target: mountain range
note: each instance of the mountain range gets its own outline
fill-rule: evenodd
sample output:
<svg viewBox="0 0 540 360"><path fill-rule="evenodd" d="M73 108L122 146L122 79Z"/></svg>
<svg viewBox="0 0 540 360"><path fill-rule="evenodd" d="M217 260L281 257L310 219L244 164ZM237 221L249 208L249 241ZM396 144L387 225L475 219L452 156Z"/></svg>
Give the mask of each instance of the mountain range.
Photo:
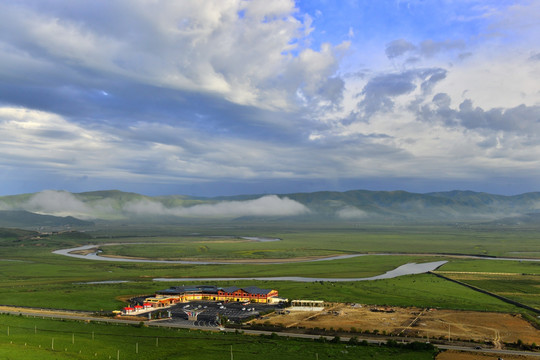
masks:
<svg viewBox="0 0 540 360"><path fill-rule="evenodd" d="M27 227L29 223L38 226L88 226L93 221L158 221L164 223L187 219L192 221L217 219L235 221L249 221L263 218L269 221L384 221L484 221L503 220L510 223L517 221L533 222L540 218L540 192L527 193L513 196L505 196L480 192L466 191L435 192L422 194L403 191L378 191L356 190L341 192L327 191L270 195L260 194L207 198L176 195L154 197L114 190L77 193L47 190L39 193L4 196L0 198L0 226Z"/></svg>

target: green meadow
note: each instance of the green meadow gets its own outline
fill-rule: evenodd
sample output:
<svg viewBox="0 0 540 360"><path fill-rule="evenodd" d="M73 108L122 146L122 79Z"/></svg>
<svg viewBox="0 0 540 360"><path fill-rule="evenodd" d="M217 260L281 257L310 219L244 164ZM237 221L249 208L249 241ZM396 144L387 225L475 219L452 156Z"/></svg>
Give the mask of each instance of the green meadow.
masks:
<svg viewBox="0 0 540 360"><path fill-rule="evenodd" d="M154 278L256 277L281 276L339 277L347 278L356 277L369 277L383 273L407 262L421 262L437 260L432 257L382 256L369 256L333 261L272 265L248 265L244 264L226 265L194 265L102 262L75 259L51 254L38 261L0 261L0 270L4 277L0 284L0 303L4 304L58 308L91 310L100 309L115 309L122 306L122 302L116 300L116 296L150 294L157 290L178 284L185 281L165 282L154 282ZM276 287L284 297L311 298L315 296L331 301L360 301L354 297L361 292L350 293L346 290L336 292L320 293L320 283L274 282L247 281L264 288ZM385 284L387 281L347 282L351 289L359 284ZM85 284L93 281L130 281L126 283L114 284ZM246 285L247 280L235 284ZM379 303L372 298L370 302ZM378 302L386 300L382 297ZM206 283L215 283L211 280Z"/></svg>
<svg viewBox="0 0 540 360"><path fill-rule="evenodd" d="M476 259L455 259L441 267L440 271L447 271L474 272L483 273L510 273L517 274L540 275L540 261L518 261L496 260L492 260L488 261Z"/></svg>
<svg viewBox="0 0 540 360"><path fill-rule="evenodd" d="M281 258L330 255L342 253L436 253L520 257L539 257L540 248L539 239L540 231L536 229L495 229L481 225L471 226L441 225L393 226L357 225L351 224L338 227L334 224L316 226L311 224L295 224L270 226L265 224L238 224L229 226L185 227L160 227L153 233L149 229L137 227L122 227L92 232L94 242L99 243L115 242L140 243L127 246L102 247L106 254L158 258L179 258L186 257L231 259L238 258ZM278 242L249 242L236 238L241 236L257 236L283 239ZM213 238L209 236L231 236L226 243L227 238ZM193 232L203 234L198 236L192 236Z"/></svg>
<svg viewBox="0 0 540 360"><path fill-rule="evenodd" d="M531 257L539 252L537 230L505 231L447 225L401 226L350 226L291 224L287 227L270 224L218 224L203 227L196 225L150 227L120 224L97 227L85 232L70 232L37 236L23 231L0 231L0 304L22 306L93 311L109 311L122 308L128 297L153 294L157 290L183 284L249 285L278 289L281 297L395 306L407 306L522 313L530 319L536 318L522 309L431 274L409 275L387 280L334 282L330 281L303 282L283 281L212 281L213 277L259 277L364 278L379 275L407 263L419 263L446 260L440 271L473 273L463 281L538 307L539 262L480 260L457 258L454 254ZM192 359L229 358L232 345L235 359L278 357L284 359L313 358L326 359L433 359L432 351L415 351L400 348L326 343L312 341L169 329L52 320L0 315L0 359ZM327 261L254 264L193 264L143 263L85 260L53 254L54 250L73 247L94 243L107 255L157 259L236 260L263 259L268 261L362 253L359 257ZM282 241L268 242L245 241L244 236L280 238ZM511 282L487 273L507 273L514 277ZM155 278L180 279L170 282L157 282ZM125 281L120 283L98 283L104 281ZM200 280L188 282L187 277Z"/></svg>
<svg viewBox="0 0 540 360"><path fill-rule="evenodd" d="M318 248L312 246L300 245L289 242L281 245L281 241L269 242L259 242L246 240L239 238L230 238L218 239L205 237L201 238L181 237L183 238L150 238L148 243L144 244L136 243L111 246L101 246L102 255L107 255L166 260L177 260L185 258L192 259L215 259L220 260L243 259L284 259L306 257L315 257L337 255L347 253L341 250Z"/></svg>
<svg viewBox="0 0 540 360"><path fill-rule="evenodd" d="M488 260L454 260L444 265L439 269L443 275L522 303L536 308L540 310L540 262L516 261Z"/></svg>
<svg viewBox="0 0 540 360"><path fill-rule="evenodd" d="M440 269L448 271L489 271L496 268L498 272L539 273L537 263L513 261L467 260L431 253L452 254L505 255L517 250L531 253L538 250L538 234L537 230L521 231L496 231L483 228L463 228L449 225L401 226L357 226L341 227L292 224L288 227L275 230L271 224L218 226L158 226L154 228L135 226L98 227L84 233L72 232L39 237L7 235L0 239L0 304L96 311L118 309L124 305L123 299L129 296L151 294L157 290L187 282L181 280L173 282L154 282L153 278L202 278L196 283L216 283L203 278L221 277L264 277L295 276L321 278L363 278L378 275L410 262L449 261ZM511 312L520 311L516 307L428 274L376 281L299 283L287 281L240 281L219 283L241 285L251 284L266 288L277 288L282 296L290 299L305 298L362 303ZM219 265L107 262L78 259L52 254L53 250L85 244L95 244L110 255L165 259L195 258L201 260L285 259L355 253L395 253L391 256L370 255L340 260L275 264L233 264ZM268 242L246 241L243 236L278 237L282 241ZM101 281L128 281L115 284L87 284ZM538 285L537 278L525 286L533 288ZM111 243L115 246L102 246Z"/></svg>
<svg viewBox="0 0 540 360"><path fill-rule="evenodd" d="M416 350L370 345L323 342L302 339L282 338L275 336L267 337L217 332L118 325L89 322L63 321L11 315L0 315L0 358L5 359L124 359L228 359L232 357L237 360L246 359L310 359L401 359L405 360L422 359L434 359L434 350Z"/></svg>

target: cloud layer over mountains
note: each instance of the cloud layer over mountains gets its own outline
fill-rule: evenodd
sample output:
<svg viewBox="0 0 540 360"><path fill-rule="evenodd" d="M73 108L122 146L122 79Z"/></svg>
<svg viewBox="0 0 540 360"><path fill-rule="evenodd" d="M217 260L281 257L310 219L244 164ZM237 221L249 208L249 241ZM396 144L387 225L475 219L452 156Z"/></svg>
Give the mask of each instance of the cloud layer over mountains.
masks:
<svg viewBox="0 0 540 360"><path fill-rule="evenodd" d="M20 0L0 2L0 153L0 171L4 194L35 192L52 188L76 192L112 188L149 194L186 194L208 196L246 193L273 193L360 188L423 192L462 188L506 194L535 191L540 180L540 51L540 3L536 1L406 1L344 2L276 0L141 1L114 0L93 2Z"/></svg>
<svg viewBox="0 0 540 360"><path fill-rule="evenodd" d="M1 213L11 219L17 219L17 216L28 217L9 210L23 210L42 215L70 216L85 220L119 220L123 222L168 223L176 223L184 219L202 221L226 221L230 220L254 221L259 220L276 222L283 221L318 222L350 222L427 221L458 222L481 221L510 218L518 219L524 216L533 220L540 211L540 192L509 196L467 191L457 191L421 194L402 191L374 191L358 190L343 192L333 192L293 193L285 195L257 195L211 198L196 198L185 196L166 196L150 197L134 193L128 193L117 191L101 191L81 193L48 190L39 193L0 197L0 210L8 210ZM30 224L23 226L35 226Z"/></svg>
<svg viewBox="0 0 540 360"><path fill-rule="evenodd" d="M155 215L163 215L189 217L231 217L254 216L291 216L304 214L310 212L305 206L295 201L288 198L281 198L275 195L267 195L256 199L241 201L226 201L210 204L204 204L187 207L181 207L167 208L159 203L147 200L133 201L124 205L123 210L129 213L140 215L150 214Z"/></svg>
<svg viewBox="0 0 540 360"><path fill-rule="evenodd" d="M24 210L36 213L59 216L72 216L84 219L94 219L98 218L111 219L122 217L169 216L184 217L213 218L233 218L245 216L291 216L305 214L310 211L303 205L286 197L281 198L275 195L267 195L255 199L242 201L222 201L190 206L178 206L168 207L156 200L139 196L127 201L119 201L112 198L105 198L94 200L90 199L82 200L75 195L67 192L49 190L31 195L27 200L9 204L0 200L0 210Z"/></svg>

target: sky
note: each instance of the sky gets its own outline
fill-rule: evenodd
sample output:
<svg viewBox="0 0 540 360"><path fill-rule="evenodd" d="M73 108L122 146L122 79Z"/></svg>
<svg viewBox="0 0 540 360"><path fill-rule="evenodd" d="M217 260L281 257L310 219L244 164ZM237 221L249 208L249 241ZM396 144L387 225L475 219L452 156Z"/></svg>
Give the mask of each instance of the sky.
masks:
<svg viewBox="0 0 540 360"><path fill-rule="evenodd" d="M382 0L378 1L276 0L106 0L84 1L58 0L0 0L0 195L27 193L51 189L75 192L115 189L151 195L174 194L205 196L248 194L278 194L332 190L403 190L421 193L459 189L508 195L540 190L540 1L468 0Z"/></svg>

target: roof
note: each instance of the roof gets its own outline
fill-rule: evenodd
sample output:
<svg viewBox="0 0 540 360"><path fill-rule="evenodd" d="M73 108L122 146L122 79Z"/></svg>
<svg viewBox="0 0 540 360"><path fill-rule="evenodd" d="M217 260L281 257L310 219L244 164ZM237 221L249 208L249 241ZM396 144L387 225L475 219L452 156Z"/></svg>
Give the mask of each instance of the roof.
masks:
<svg viewBox="0 0 540 360"><path fill-rule="evenodd" d="M262 289L256 286L252 286L242 287L232 286L223 288L219 288L213 285L198 285L196 286L174 286L164 290L157 291L156 294L167 295L180 295L188 293L196 293L217 294L219 290L220 290L226 293L233 293L240 290L249 294L260 295L265 295L269 294L273 290L269 289Z"/></svg>
<svg viewBox="0 0 540 360"><path fill-rule="evenodd" d="M260 289L259 287L255 286L250 286L241 288L234 286L230 286L232 287L223 288L222 290L227 293L233 293L238 290L242 290L247 293L249 294L266 295L272 291L271 289Z"/></svg>
<svg viewBox="0 0 540 360"><path fill-rule="evenodd" d="M242 289L251 294L257 294L266 295L272 291L271 289L263 289L259 288L256 286L249 286Z"/></svg>
<svg viewBox="0 0 540 360"><path fill-rule="evenodd" d="M169 295L173 294L196 293L210 293L214 294L217 293L218 289L216 286L210 285L198 285L194 286L181 286L171 287L167 289L158 291L157 294L165 294Z"/></svg>
<svg viewBox="0 0 540 360"><path fill-rule="evenodd" d="M235 286L230 286L232 287L227 287L222 289L222 291L223 291L227 293L232 293L240 289L239 287Z"/></svg>

